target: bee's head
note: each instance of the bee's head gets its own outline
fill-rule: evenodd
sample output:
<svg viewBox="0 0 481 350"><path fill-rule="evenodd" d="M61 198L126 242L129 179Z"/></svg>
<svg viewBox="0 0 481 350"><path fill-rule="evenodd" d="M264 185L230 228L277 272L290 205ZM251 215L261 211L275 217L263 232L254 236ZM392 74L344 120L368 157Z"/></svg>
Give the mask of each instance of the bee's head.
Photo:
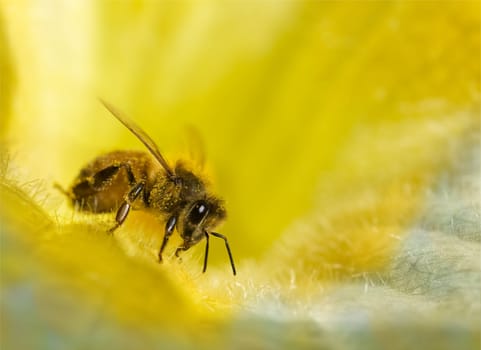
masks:
<svg viewBox="0 0 481 350"><path fill-rule="evenodd" d="M178 229L179 232L184 241L184 246L191 246L195 244L205 237L205 232L208 232L213 229L223 221L226 217L226 211L221 200L212 197L194 201L186 205L179 216Z"/></svg>

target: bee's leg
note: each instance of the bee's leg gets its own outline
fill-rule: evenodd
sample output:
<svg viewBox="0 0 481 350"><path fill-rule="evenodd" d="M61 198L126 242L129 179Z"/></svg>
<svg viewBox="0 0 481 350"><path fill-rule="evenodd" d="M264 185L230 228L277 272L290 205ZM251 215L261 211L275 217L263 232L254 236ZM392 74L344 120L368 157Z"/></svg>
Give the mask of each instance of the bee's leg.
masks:
<svg viewBox="0 0 481 350"><path fill-rule="evenodd" d="M214 236L223 239L225 243L226 249L227 250L231 265L234 277L236 274L236 270L232 254L226 237L224 235L214 232L209 232Z"/></svg>
<svg viewBox="0 0 481 350"><path fill-rule="evenodd" d="M110 184L112 179L121 169L125 169L128 181L130 186L135 186L137 183L134 175L130 165L124 162L109 166L109 167L105 168L93 175L91 180L93 188L98 191L103 189Z"/></svg>
<svg viewBox="0 0 481 350"><path fill-rule="evenodd" d="M53 185L53 187L59 191L67 197L71 199L72 199L72 193L67 190L64 189L61 185L56 182L54 182Z"/></svg>
<svg viewBox="0 0 481 350"><path fill-rule="evenodd" d="M133 186L127 195L125 200L123 201L116 214L116 225L107 231L111 234L124 222L127 216L130 211L132 203L136 200L144 188L145 182L143 181Z"/></svg>
<svg viewBox="0 0 481 350"><path fill-rule="evenodd" d="M91 178L87 178L87 180L91 185L94 190L99 191L105 188L109 184L112 179L118 172L121 167L120 165L111 165L99 171L91 176Z"/></svg>
<svg viewBox="0 0 481 350"><path fill-rule="evenodd" d="M80 179L72 188L70 193L57 186L55 186L74 200L92 196L108 187L113 179L118 173L121 168L125 169L129 185L133 187L137 184L131 168L128 163L121 163L106 167L92 175L80 178Z"/></svg>
<svg viewBox="0 0 481 350"><path fill-rule="evenodd" d="M174 230L177 222L177 216L173 214L168 220L165 227L165 231L163 240L158 256L159 262L162 262L162 254L170 237Z"/></svg>
<svg viewBox="0 0 481 350"><path fill-rule="evenodd" d="M188 250L190 247L191 246L186 246L182 245L177 248L175 252L175 256L178 258L180 257L179 254L180 252Z"/></svg>

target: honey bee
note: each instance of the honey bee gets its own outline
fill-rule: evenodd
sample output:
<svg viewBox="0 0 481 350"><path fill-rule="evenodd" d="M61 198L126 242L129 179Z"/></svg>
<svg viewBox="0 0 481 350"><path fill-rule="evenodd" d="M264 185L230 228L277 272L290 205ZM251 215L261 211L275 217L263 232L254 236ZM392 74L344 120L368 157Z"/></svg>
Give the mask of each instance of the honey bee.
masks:
<svg viewBox="0 0 481 350"><path fill-rule="evenodd" d="M236 269L227 238L223 234L210 231L226 218L226 210L222 200L208 191L204 182L179 160L172 168L162 155L152 138L133 122L124 116L106 101L100 100L107 110L142 142L149 152L135 151L115 151L99 156L82 168L69 189L65 191L57 185L60 190L68 196L74 207L84 211L95 213L116 212L115 225L108 231L111 235L126 219L131 210L144 210L152 213L165 221L164 237L158 255L158 261L162 262L164 250L175 228L184 242L174 252L177 258L180 252L185 251L205 238L206 242L203 269L204 273L207 268L210 235L220 238L224 241L234 276Z"/></svg>

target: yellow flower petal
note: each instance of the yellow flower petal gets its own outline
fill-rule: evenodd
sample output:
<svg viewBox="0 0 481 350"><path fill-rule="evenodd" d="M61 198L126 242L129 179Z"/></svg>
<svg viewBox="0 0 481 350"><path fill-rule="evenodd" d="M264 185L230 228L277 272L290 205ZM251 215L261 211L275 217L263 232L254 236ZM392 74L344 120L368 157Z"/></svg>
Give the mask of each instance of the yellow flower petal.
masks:
<svg viewBox="0 0 481 350"><path fill-rule="evenodd" d="M422 257L412 226L423 213L434 182L476 141L462 142L480 129L480 2L216 2L54 2L3 1L0 8L0 60L2 87L0 102L1 167L2 283L3 344L8 348L60 345L146 347L155 345L220 346L236 342L251 346L294 347L325 344L343 345L343 331L355 331L346 338L357 345L356 329L368 348L370 336L384 344L382 333L405 340L397 322L405 319L408 332L443 340L451 333L431 334L429 329L451 328L451 315L458 315L464 344L476 344L473 318L463 311L476 299L467 291L479 289L479 280L468 276L475 275L473 244L430 233L419 238L432 259L443 266L453 260L460 265L444 279L438 267L423 260L430 283L409 289L398 286L419 281L422 277L409 278L410 255ZM203 138L208 166L204 176L212 181L214 191L226 199L230 217L222 231L229 239L240 275L231 277L223 241L212 240L210 265L206 275L201 275L202 244L185 253L182 262L170 258L161 266L155 260L164 225L145 213L133 213L113 238L103 234L113 218L73 212L51 185L56 181L66 187L86 162L110 149L143 149L139 142L101 107L96 98L105 98L140 124L152 136L171 163L180 152L184 131L192 125ZM464 258L438 252L449 242ZM419 320L404 316L419 309L428 310ZM462 291L463 298L447 293L453 285ZM461 216L478 224L479 215ZM169 246L169 254L180 240L176 237ZM470 315L479 316L480 310L473 305ZM425 244L424 237L432 237L432 244ZM414 294L422 289L423 301Z"/></svg>

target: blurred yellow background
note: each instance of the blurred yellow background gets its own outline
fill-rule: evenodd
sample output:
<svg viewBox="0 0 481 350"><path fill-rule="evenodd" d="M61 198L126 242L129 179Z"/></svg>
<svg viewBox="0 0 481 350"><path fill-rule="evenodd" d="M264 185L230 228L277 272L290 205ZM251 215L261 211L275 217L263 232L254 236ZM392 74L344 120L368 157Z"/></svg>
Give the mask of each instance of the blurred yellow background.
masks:
<svg viewBox="0 0 481 350"><path fill-rule="evenodd" d="M479 100L479 64L475 54L479 48L479 4L475 2L452 3L350 2L164 2L6 2L2 8L3 28L7 41L4 60L10 69L3 87L13 95L3 119L8 121L2 132L13 145L19 163L24 164L31 177L68 184L85 162L110 149L142 148L138 142L102 109L95 97L101 96L117 106L146 129L172 161L185 139L185 127L197 128L205 144L207 163L213 171L217 191L228 201L229 219L224 229L240 255L259 256L282 231L312 205L315 191L353 135L365 126L395 123L403 119L422 124L426 119L457 118L454 111L466 108ZM344 173L350 173L350 164L344 164Z"/></svg>
<svg viewBox="0 0 481 350"><path fill-rule="evenodd" d="M219 282L228 271L225 250L219 241L211 248L213 273L202 281L181 270L181 281L161 273L185 299L172 303L188 310L190 301L208 300L216 306L220 283L232 292L220 304L240 306L259 291L257 283L275 283L288 281L293 272L304 283L301 294L309 294L308 280L327 280L382 268L397 247L404 228L416 218L428 188L441 169L453 163L466 131L479 130L480 64L480 3L476 1L414 2L390 1L371 2L261 1L128 1L2 1L0 9L1 76L0 135L20 182L41 181L42 209L61 230L50 235L80 230L69 226L71 217L61 195L51 188L53 181L68 186L84 164L101 153L116 149L143 149L139 142L98 103L97 97L103 97L133 119L151 135L170 162L187 155L188 128L197 129L205 147L208 174L216 193L227 200L228 220L219 231L228 237L241 273L238 282ZM160 241L163 225L146 228L159 236L146 238L131 225L118 238L128 255L137 256L144 245L151 249ZM110 270L113 289L120 282L112 271L125 268L152 289L150 278L124 261ZM130 294L118 298L121 311L142 316L148 313L139 306L124 305ZM53 261L63 261L62 247L46 247ZM201 243L188 267L200 270ZM89 251L76 235L74 241L66 240L66 247L80 246ZM66 266L81 266L74 252ZM92 270L102 260L92 252ZM165 297L177 294L167 289L159 291ZM111 250L102 238L99 250ZM151 302L167 308L166 300ZM96 232L94 219L87 227Z"/></svg>

